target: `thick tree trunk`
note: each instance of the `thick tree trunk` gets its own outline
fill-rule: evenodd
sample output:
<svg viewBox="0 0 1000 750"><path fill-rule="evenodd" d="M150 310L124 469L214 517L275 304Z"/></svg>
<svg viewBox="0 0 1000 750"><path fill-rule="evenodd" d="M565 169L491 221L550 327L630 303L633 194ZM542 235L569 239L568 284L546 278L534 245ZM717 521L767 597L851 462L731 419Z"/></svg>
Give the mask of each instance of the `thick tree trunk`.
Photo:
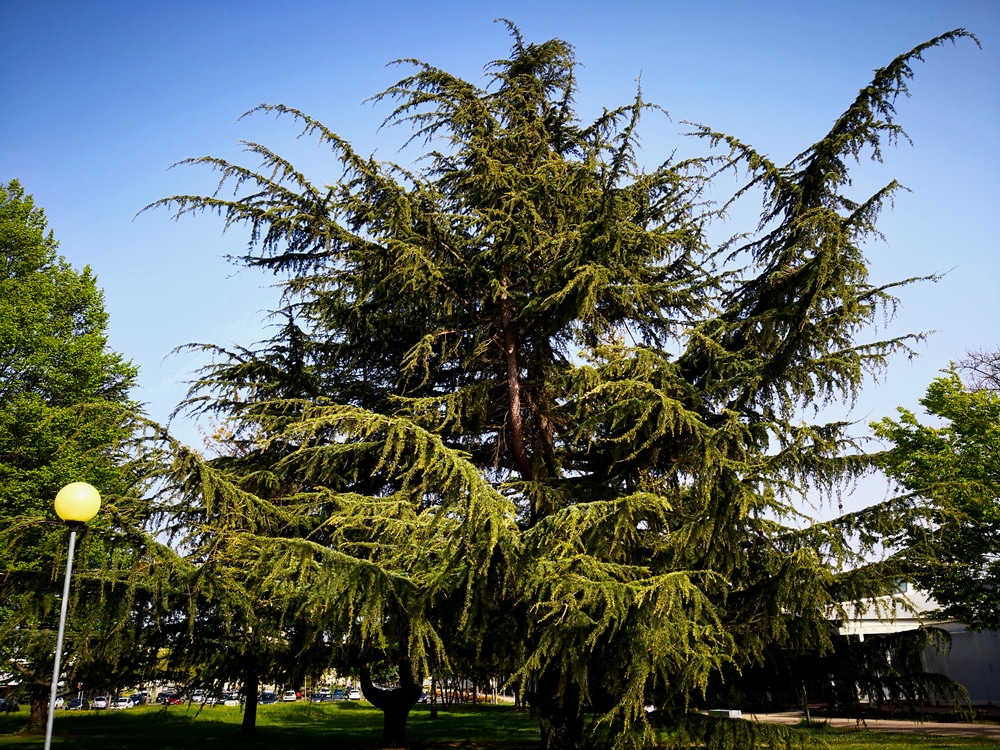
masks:
<svg viewBox="0 0 1000 750"><path fill-rule="evenodd" d="M383 712L383 730L381 743L384 748L406 748L406 724L409 713L420 697L421 685L413 678L411 661L402 659L397 665L400 683L400 687L389 689L378 688L373 684L368 664L361 668L361 688L365 698Z"/></svg>
<svg viewBox="0 0 1000 750"><path fill-rule="evenodd" d="M546 674L536 680L534 689L525 696L533 712L539 721L543 750L577 750L584 746L584 719L580 697L580 687L574 684L568 684L560 691L558 676Z"/></svg>
<svg viewBox="0 0 1000 750"><path fill-rule="evenodd" d="M577 711L568 711L564 709L558 709L551 714L541 717L540 723L541 733L541 747L545 750L578 750L583 747L583 734L584 726L582 714Z"/></svg>
<svg viewBox="0 0 1000 750"><path fill-rule="evenodd" d="M48 719L49 702L51 695L51 684L31 683L29 691L30 709L29 718L27 728L30 730L42 729L46 727Z"/></svg>
<svg viewBox="0 0 1000 750"><path fill-rule="evenodd" d="M256 636L253 636L243 653L242 674L242 684L241 688L245 701L240 733L246 735L255 733L259 693L260 671L258 656L258 644Z"/></svg>
<svg viewBox="0 0 1000 750"><path fill-rule="evenodd" d="M48 695L42 698L32 696L30 703L30 708L29 719L27 727L30 731L44 728L47 724Z"/></svg>
<svg viewBox="0 0 1000 750"><path fill-rule="evenodd" d="M245 696L244 714L242 719L240 733L243 734L253 734L256 730L256 723L259 693L259 678L257 674L250 675L248 669L248 674L245 676L243 688Z"/></svg>
<svg viewBox="0 0 1000 750"><path fill-rule="evenodd" d="M513 305L506 290L507 282L505 278L503 282L504 290L501 297L501 317L504 330L502 339L498 342L503 352L506 366L506 380L509 410L509 421L511 445L517 469L522 479L530 481L533 475L533 465L525 443L521 396L521 380L518 350L518 339L512 328L514 313Z"/></svg>

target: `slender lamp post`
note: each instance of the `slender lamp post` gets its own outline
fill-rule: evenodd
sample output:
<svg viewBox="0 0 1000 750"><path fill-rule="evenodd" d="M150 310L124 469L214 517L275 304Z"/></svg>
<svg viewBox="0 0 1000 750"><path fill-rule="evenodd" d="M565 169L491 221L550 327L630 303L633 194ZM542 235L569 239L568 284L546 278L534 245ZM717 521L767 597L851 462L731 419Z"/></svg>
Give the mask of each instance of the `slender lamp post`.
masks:
<svg viewBox="0 0 1000 750"><path fill-rule="evenodd" d="M100 507L101 500L99 492L92 485L82 482L74 482L63 487L57 494L55 501L55 509L57 514L69 527L70 532L66 571L52 678L44 748L50 750L55 706L63 643L77 530L95 516Z"/></svg>

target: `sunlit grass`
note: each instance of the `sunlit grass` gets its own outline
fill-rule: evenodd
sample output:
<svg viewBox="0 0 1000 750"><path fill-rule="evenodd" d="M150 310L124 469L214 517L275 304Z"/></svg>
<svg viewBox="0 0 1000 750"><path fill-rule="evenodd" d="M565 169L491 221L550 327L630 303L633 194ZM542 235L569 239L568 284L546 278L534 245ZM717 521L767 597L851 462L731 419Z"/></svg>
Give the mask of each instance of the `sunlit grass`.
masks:
<svg viewBox="0 0 1000 750"><path fill-rule="evenodd" d="M263 706L259 708L256 734L248 736L239 733L242 711L237 707L150 706L121 711L83 712L58 712L55 718L53 748L92 750L234 750L240 748L369 750L378 746L381 729L381 713L366 703L343 703L319 705L298 703ZM440 711L438 720L431 719L428 706L417 706L408 721L408 739L420 750L463 748L470 750L527 750L538 747L538 724L525 712L506 706L459 707ZM878 733L861 730L816 728L805 731L805 735L819 740L832 750L905 750L996 747L996 743L985 739ZM43 733L17 734L27 721L26 707L19 713L0 717L0 748L7 750L43 747Z"/></svg>
<svg viewBox="0 0 1000 750"><path fill-rule="evenodd" d="M813 730L808 733L822 740L832 750L942 750L954 748L974 748L997 747L996 741L980 738L929 736L917 734L873 732L865 730L828 729L824 731Z"/></svg>
<svg viewBox="0 0 1000 750"><path fill-rule="evenodd" d="M377 746L381 731L382 712L365 703L310 704L298 703L259 707L256 733L250 736L239 734L242 712L239 707L149 706L120 711L56 712L52 747L111 750L139 748L162 750L188 750L202 747L215 749L240 748L369 748ZM431 719L428 706L418 706L412 711L407 727L408 738L425 748L466 747L529 747L538 740L538 724L526 714L507 707L480 706L476 711L465 707L439 712L439 719ZM27 712L23 707L21 713L0 717L0 749L41 747L44 739L42 733L14 734L27 722Z"/></svg>

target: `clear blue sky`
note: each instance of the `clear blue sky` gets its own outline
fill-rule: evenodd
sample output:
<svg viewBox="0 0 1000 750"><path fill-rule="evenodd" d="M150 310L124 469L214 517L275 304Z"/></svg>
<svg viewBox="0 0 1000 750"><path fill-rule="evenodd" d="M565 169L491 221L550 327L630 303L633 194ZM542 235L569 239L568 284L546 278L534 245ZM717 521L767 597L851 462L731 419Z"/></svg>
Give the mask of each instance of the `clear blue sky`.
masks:
<svg viewBox="0 0 1000 750"><path fill-rule="evenodd" d="M694 151L697 145L679 135L688 119L731 133L783 163L822 136L877 68L926 39L962 26L982 41L934 49L916 67L911 98L898 103L898 119L915 142L887 151L885 165L858 169L857 198L896 177L909 188L880 222L887 239L868 248L874 276L880 280L951 271L940 283L903 289L903 307L890 332L937 330L915 361L897 360L882 383L866 389L853 414L862 424L916 402L936 372L971 348L994 347L1000 339L998 234L1000 225L1000 0L904 0L737 2L614 2L393 2L126 1L0 0L0 180L19 179L45 210L66 258L76 267L90 265L104 290L112 347L141 366L139 397L153 417L163 420L182 397L195 361L188 356L165 358L174 347L190 342L250 344L266 336L260 320L272 297L267 278L228 265L221 256L241 249L247 237L235 230L223 237L219 220L208 217L173 223L165 210L135 215L145 204L172 194L210 191L215 185L205 172L191 168L166 169L181 158L205 155L239 158L238 139L258 140L291 155L319 180L336 178L314 143L295 142L291 122L257 117L236 123L239 114L261 102L288 104L317 117L364 152L397 161L404 132L377 129L388 109L363 102L403 75L388 61L412 56L477 81L486 62L507 55L510 39L497 17L511 18L530 42L559 37L574 44L580 63L578 111L585 118L632 99L639 75L646 99L666 107L673 120L648 118L643 130L645 153L652 164L675 148ZM177 422L177 433L197 444L194 427Z"/></svg>

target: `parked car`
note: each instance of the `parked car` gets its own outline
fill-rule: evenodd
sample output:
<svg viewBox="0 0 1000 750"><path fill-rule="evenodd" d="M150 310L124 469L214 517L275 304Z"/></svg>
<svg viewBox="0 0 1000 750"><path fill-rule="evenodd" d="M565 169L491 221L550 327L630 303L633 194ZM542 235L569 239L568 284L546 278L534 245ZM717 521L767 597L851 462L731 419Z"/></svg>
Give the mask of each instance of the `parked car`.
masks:
<svg viewBox="0 0 1000 750"><path fill-rule="evenodd" d="M347 699L352 701L361 700L362 696L361 692L356 688L351 688L346 691Z"/></svg>
<svg viewBox="0 0 1000 750"><path fill-rule="evenodd" d="M146 704L146 695L142 693L136 693L128 697L134 706L140 706Z"/></svg>
<svg viewBox="0 0 1000 750"><path fill-rule="evenodd" d="M347 695L343 689L337 688L339 689L335 689L331 695L331 700L336 701L343 701L347 699Z"/></svg>
<svg viewBox="0 0 1000 750"><path fill-rule="evenodd" d="M16 712L21 709L17 700L12 698L0 698L0 713L7 713Z"/></svg>
<svg viewBox="0 0 1000 750"><path fill-rule="evenodd" d="M162 694L158 697L158 701L165 705L176 705L184 703L184 699L182 695L178 693L170 693L166 694Z"/></svg>
<svg viewBox="0 0 1000 750"><path fill-rule="evenodd" d="M191 695L191 701L195 703L205 703L207 695L205 691L200 689L194 690Z"/></svg>
<svg viewBox="0 0 1000 750"><path fill-rule="evenodd" d="M278 702L277 694L273 691L262 691L259 696L258 703L261 705L272 705Z"/></svg>
<svg viewBox="0 0 1000 750"><path fill-rule="evenodd" d="M93 700L91 705L93 709L98 710L108 709L110 702L108 696L98 696Z"/></svg>
<svg viewBox="0 0 1000 750"><path fill-rule="evenodd" d="M117 696L110 701L109 708L115 710L122 710L134 707L134 705L130 697Z"/></svg>
<svg viewBox="0 0 1000 750"><path fill-rule="evenodd" d="M73 698L65 706L66 710L90 710L90 704L87 699L79 698Z"/></svg>
<svg viewBox="0 0 1000 750"><path fill-rule="evenodd" d="M333 691L328 687L324 686L317 689L315 693L312 696L312 702L328 702L332 700Z"/></svg>
<svg viewBox="0 0 1000 750"><path fill-rule="evenodd" d="M288 690L283 693L282 700L284 702L293 702L297 700L298 696L295 690Z"/></svg>

